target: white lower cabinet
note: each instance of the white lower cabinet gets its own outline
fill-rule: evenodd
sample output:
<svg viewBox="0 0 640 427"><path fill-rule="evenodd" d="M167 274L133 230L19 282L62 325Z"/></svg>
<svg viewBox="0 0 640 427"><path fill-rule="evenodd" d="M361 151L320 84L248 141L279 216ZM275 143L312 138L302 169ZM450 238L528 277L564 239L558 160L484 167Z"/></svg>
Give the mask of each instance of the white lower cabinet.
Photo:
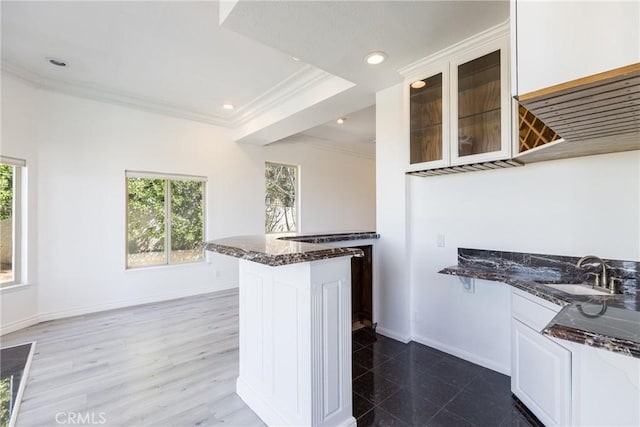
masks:
<svg viewBox="0 0 640 427"><path fill-rule="evenodd" d="M511 390L546 426L565 426L571 424L571 352L539 332L555 315L559 307L533 296L522 294L514 290L512 294L512 357Z"/></svg>
<svg viewBox="0 0 640 427"><path fill-rule="evenodd" d="M513 361L511 383L512 392L547 426L558 425L564 426L569 424L570 419L571 371L571 353L518 320L512 319L513 347L512 351Z"/></svg>
<svg viewBox="0 0 640 427"><path fill-rule="evenodd" d="M605 427L640 426L640 359L587 345L546 337L541 332L562 307L517 289L512 289L511 298L512 325L511 358L511 391L547 426L594 426Z"/></svg>
<svg viewBox="0 0 640 427"><path fill-rule="evenodd" d="M573 425L578 426L620 427L624 426L635 427L640 426L640 359L603 349L590 347L582 344L574 343L569 343L573 358L572 373L573 392L572 396L573 416Z"/></svg>

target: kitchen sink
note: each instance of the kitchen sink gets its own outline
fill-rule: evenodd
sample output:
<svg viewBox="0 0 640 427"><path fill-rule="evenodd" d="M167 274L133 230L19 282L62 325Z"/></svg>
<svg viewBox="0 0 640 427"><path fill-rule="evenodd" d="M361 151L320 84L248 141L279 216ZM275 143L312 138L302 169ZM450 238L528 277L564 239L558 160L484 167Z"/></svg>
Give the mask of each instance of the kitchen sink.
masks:
<svg viewBox="0 0 640 427"><path fill-rule="evenodd" d="M569 294L578 295L611 295L608 291L603 290L595 289L590 285L586 284L577 284L559 283L555 283L551 284L547 283L546 286L562 291Z"/></svg>

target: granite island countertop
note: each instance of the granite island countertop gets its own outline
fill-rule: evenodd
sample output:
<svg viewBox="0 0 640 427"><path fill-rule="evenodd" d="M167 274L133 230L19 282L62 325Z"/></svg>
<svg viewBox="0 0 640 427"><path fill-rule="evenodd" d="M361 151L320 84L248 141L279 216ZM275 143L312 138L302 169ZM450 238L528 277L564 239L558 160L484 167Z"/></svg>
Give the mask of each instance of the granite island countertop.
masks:
<svg viewBox="0 0 640 427"><path fill-rule="evenodd" d="M325 243L341 241L370 239L379 238L379 235L374 232L343 232L339 233L317 234L286 236L264 235L242 236L229 237L206 242L204 246L206 250L271 266L279 266L297 263L314 261L345 256L363 257L364 253L360 249L344 247L336 247L320 244Z"/></svg>
<svg viewBox="0 0 640 427"><path fill-rule="evenodd" d="M575 263L578 258L571 257L466 249L461 248L458 255L459 265L445 268L439 273L502 282L563 307L542 332L546 335L612 351L634 357L640 358L640 305L638 287L638 263L631 261L606 260L614 277L623 278L622 288L623 294L598 296L572 295L545 285L555 283L585 283L584 270L576 270Z"/></svg>
<svg viewBox="0 0 640 427"><path fill-rule="evenodd" d="M300 242L314 243L318 244L343 241L362 240L377 239L381 236L375 232L369 231L354 231L352 232L331 232L307 234L299 234L292 236L288 236L278 237L282 240L290 240Z"/></svg>

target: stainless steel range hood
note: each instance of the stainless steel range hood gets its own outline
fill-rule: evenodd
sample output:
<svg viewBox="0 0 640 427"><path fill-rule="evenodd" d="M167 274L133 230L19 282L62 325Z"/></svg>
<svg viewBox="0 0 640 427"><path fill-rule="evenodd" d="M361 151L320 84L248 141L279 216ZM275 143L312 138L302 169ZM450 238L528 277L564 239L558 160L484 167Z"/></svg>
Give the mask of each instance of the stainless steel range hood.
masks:
<svg viewBox="0 0 640 427"><path fill-rule="evenodd" d="M558 141L521 154L515 158L527 162L640 149L640 63L631 65L518 96L519 102L564 139Z"/></svg>

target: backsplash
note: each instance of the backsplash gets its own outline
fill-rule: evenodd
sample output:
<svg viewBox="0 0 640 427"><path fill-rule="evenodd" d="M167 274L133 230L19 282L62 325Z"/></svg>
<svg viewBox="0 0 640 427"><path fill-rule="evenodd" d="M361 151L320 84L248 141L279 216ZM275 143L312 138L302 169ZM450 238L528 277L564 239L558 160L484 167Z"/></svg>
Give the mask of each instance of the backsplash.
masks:
<svg viewBox="0 0 640 427"><path fill-rule="evenodd" d="M586 275L590 272L600 273L601 269L598 263L590 260L584 263L582 268L576 268L576 264L580 257L500 251L462 248L458 248L458 265L467 267L499 269L513 274L517 273L544 277L551 281L566 282L570 283L589 282L593 281L593 277ZM622 279L622 286L625 292L634 294L640 290L640 262L634 261L603 259L608 267L609 276Z"/></svg>

